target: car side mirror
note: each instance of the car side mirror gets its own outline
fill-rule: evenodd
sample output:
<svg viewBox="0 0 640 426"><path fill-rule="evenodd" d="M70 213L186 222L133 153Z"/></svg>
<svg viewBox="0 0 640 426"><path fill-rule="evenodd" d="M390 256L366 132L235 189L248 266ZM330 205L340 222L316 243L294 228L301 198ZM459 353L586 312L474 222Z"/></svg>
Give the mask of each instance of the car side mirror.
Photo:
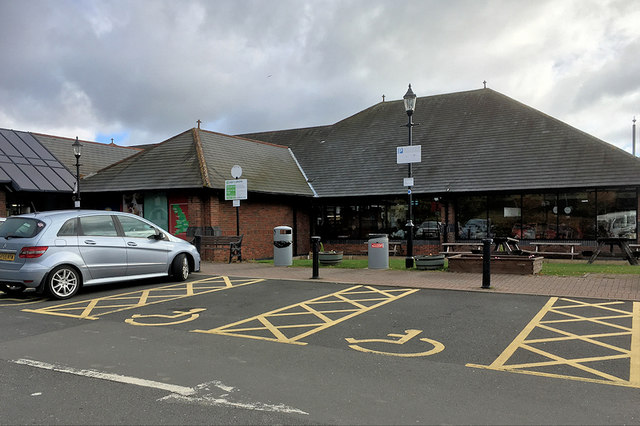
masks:
<svg viewBox="0 0 640 426"><path fill-rule="evenodd" d="M160 240L164 239L164 236L162 232L157 229L155 229L155 233L153 235L149 236L149 239Z"/></svg>

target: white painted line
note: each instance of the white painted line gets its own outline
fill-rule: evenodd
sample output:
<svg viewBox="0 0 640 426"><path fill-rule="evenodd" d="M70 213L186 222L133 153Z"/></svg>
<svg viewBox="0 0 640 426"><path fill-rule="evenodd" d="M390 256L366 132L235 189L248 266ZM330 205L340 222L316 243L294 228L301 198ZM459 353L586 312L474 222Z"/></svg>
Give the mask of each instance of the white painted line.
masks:
<svg viewBox="0 0 640 426"><path fill-rule="evenodd" d="M121 375L85 369L80 369L28 359L17 359L10 362L42 369L115 382L164 390L172 393L158 400L173 400L211 406L226 406L259 411L265 411L285 413L309 414L301 410L281 404L269 404L258 402L240 402L232 401L227 398L231 392L236 391L233 387L225 385L219 381L203 383L193 388L181 386ZM225 393L214 397L210 386L220 389Z"/></svg>
<svg viewBox="0 0 640 426"><path fill-rule="evenodd" d="M26 359L12 360L13 363L20 364L53 371L67 373L87 377L94 378L116 382L163 390L180 395L187 396L195 394L196 390L192 388L180 386L138 378L130 377L116 374L100 372L95 370L79 369Z"/></svg>
<svg viewBox="0 0 640 426"><path fill-rule="evenodd" d="M203 383L194 388L198 391L198 395L187 396L175 394L169 395L159 400L174 400L208 406L226 406L258 411L264 411L284 413L291 413L308 415L308 413L298 409L282 404L268 404L260 402L246 402L234 401L229 398L229 393L237 391L232 387L225 385L219 381L211 381L213 382ZM215 397L213 387L217 388L226 392Z"/></svg>

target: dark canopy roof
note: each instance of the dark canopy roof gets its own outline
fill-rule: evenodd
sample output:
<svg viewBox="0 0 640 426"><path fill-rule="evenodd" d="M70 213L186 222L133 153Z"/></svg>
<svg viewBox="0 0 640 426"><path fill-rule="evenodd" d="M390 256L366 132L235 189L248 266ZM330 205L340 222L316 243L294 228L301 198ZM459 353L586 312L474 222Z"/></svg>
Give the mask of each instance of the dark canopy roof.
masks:
<svg viewBox="0 0 640 426"><path fill-rule="evenodd" d="M36 139L30 133L5 129L0 129L0 182L10 184L17 191L52 192L71 192L74 186L75 178L63 164Z"/></svg>
<svg viewBox="0 0 640 426"><path fill-rule="evenodd" d="M241 166L243 170L242 178L248 180L248 191L256 192L311 196L313 192L309 185L292 152L287 147L201 130L195 128L184 132L157 145L151 146L131 157L110 166L83 181L84 190L96 192L110 191L145 190L191 188L207 188L224 189L225 180L232 179L231 168L235 165Z"/></svg>
<svg viewBox="0 0 640 426"><path fill-rule="evenodd" d="M422 162L413 165L414 193L466 192L502 190L516 191L567 188L614 187L624 185L640 185L640 159L562 122L490 89L471 91L418 98L414 115L413 145L422 145ZM290 146L320 197L396 194L406 194L402 179L407 176L407 165L396 164L396 147L408 145L407 116L402 100L380 103L330 126L246 134L250 138Z"/></svg>

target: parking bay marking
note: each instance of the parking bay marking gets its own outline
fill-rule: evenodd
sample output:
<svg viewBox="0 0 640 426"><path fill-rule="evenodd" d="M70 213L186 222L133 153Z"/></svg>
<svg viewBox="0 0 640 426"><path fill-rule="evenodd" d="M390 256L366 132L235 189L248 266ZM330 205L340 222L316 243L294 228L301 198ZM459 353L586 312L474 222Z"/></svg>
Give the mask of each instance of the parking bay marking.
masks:
<svg viewBox="0 0 640 426"><path fill-rule="evenodd" d="M613 385L640 388L640 302L607 301L590 303L573 299L552 297L509 346L502 353L491 365L466 364L469 367L480 368ZM563 347L557 346L569 343L581 343L590 352L578 358L566 358L553 352L561 352ZM626 367L623 374L603 370L608 367L621 369L620 362L628 362L628 377ZM577 326L592 328L580 334L571 330ZM558 374L555 369L563 369L571 374Z"/></svg>
<svg viewBox="0 0 640 426"><path fill-rule="evenodd" d="M23 309L23 311L50 315L96 320L101 316L113 313L159 303L215 292L262 282L265 279L237 279L231 280L226 276L215 276L199 280L175 284L143 290L86 300L45 307L38 309Z"/></svg>
<svg viewBox="0 0 640 426"><path fill-rule="evenodd" d="M0 303L0 307L7 306L20 306L34 304L42 302L48 299L44 298L37 298L35 299L31 298L27 299L17 298L5 297L7 298L0 298L0 302L10 302L8 303Z"/></svg>
<svg viewBox="0 0 640 426"><path fill-rule="evenodd" d="M192 330L192 332L240 337L284 343L302 345L307 345L301 339L361 314L418 291L418 289L379 289L370 286L358 285L337 292L322 296L219 327L207 330ZM297 323L286 323L287 318L296 318ZM307 321L301 323L302 318Z"/></svg>

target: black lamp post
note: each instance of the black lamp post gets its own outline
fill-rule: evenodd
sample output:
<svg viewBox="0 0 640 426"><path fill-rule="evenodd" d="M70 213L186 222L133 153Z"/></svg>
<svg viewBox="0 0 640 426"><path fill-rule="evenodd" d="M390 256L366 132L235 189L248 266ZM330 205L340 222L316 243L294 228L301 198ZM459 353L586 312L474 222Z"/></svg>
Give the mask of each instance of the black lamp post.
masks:
<svg viewBox="0 0 640 426"><path fill-rule="evenodd" d="M80 165L79 160L81 156L82 145L79 141L77 136L75 141L72 145L74 154L76 159L76 183L74 203L74 208L80 208L80 202L81 198L80 193L80 174L79 169Z"/></svg>
<svg viewBox="0 0 640 426"><path fill-rule="evenodd" d="M408 218L406 226L408 234L407 241L407 256L405 260L405 265L407 269L413 268L414 264L413 251L413 233L414 229L413 218L412 186L408 186ZM409 84L408 90L403 98L406 112L408 116L408 121L407 125L409 132L409 146L412 146L412 129L414 125L412 118L413 113L415 109L416 97ZM412 163L408 163L408 176L410 180L412 177Z"/></svg>

